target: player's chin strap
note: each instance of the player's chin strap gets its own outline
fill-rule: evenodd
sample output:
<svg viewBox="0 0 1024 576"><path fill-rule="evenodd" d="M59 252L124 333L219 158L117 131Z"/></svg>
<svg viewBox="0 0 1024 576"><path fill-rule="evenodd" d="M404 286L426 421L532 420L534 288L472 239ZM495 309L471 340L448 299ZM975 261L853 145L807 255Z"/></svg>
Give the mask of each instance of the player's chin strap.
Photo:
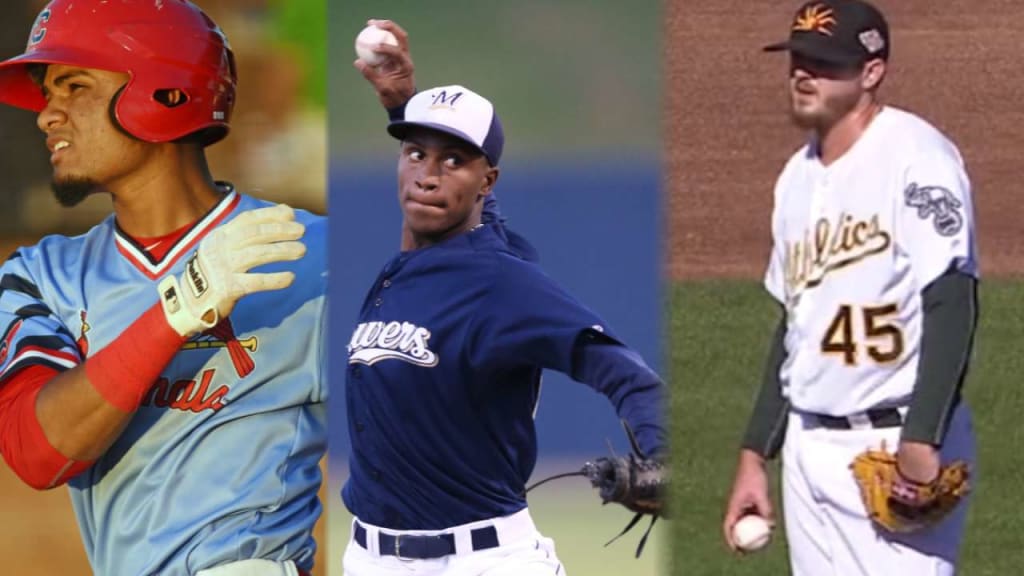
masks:
<svg viewBox="0 0 1024 576"><path fill-rule="evenodd" d="M618 458L609 440L608 445L613 459L600 458L595 462L586 462L580 470L553 475L526 487L526 493L541 485L553 480L576 476L584 476L590 479L592 486L600 488L603 505L613 502L624 503L619 499L625 494L621 492L630 490L630 486L622 487L622 476L628 482L632 481L631 471L635 469L647 470L654 466L661 469L662 464L649 460L641 449L633 431L626 420L621 420L633 451L627 458ZM639 558L651 531L660 514L649 512L638 512L621 532L606 543L606 547L631 530L645 514L651 513L652 519L639 542L635 557ZM616 464L622 462L628 463L624 469Z"/></svg>

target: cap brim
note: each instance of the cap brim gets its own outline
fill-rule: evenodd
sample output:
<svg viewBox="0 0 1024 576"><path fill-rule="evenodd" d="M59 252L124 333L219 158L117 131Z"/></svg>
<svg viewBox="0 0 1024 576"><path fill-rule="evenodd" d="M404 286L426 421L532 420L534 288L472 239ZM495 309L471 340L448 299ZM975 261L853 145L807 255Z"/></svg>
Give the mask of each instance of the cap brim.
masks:
<svg viewBox="0 0 1024 576"><path fill-rule="evenodd" d="M41 90L28 73L28 66L35 64L49 65L61 64L114 71L122 71L101 55L58 48L34 50L28 53L16 56L0 62L0 103L6 104L36 112L42 111L46 106L47 102ZM88 66L82 62L89 62Z"/></svg>
<svg viewBox="0 0 1024 576"><path fill-rule="evenodd" d="M763 52L771 52L786 51L790 50L790 41L783 41L772 44L763 47Z"/></svg>
<svg viewBox="0 0 1024 576"><path fill-rule="evenodd" d="M477 145L468 135L463 132L445 125L427 122L399 121L394 121L388 124L387 129L388 133L395 138L401 140L405 139L409 131L413 128L425 128L453 136L463 141L481 154L486 156L486 153L481 146Z"/></svg>
<svg viewBox="0 0 1024 576"><path fill-rule="evenodd" d="M827 48L815 43L807 36L796 36L785 41L772 44L763 47L763 52L775 52L786 51L817 60L838 65L858 65L864 60L858 55L854 55Z"/></svg>

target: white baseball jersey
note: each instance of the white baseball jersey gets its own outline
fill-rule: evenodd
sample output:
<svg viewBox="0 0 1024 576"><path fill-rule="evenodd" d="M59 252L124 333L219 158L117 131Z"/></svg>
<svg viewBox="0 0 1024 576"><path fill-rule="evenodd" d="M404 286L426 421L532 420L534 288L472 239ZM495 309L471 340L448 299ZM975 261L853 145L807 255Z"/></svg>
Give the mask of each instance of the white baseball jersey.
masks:
<svg viewBox="0 0 1024 576"><path fill-rule="evenodd" d="M955 145L924 120L908 112L887 106L877 115L849 151L828 166L821 164L814 141L793 154L776 183L772 226L773 248L765 280L766 288L787 310L786 359L781 369L782 391L795 410L840 416L859 413L875 407L907 405L916 379L922 329L922 290L952 267L977 276L977 268L970 186L961 157Z"/></svg>

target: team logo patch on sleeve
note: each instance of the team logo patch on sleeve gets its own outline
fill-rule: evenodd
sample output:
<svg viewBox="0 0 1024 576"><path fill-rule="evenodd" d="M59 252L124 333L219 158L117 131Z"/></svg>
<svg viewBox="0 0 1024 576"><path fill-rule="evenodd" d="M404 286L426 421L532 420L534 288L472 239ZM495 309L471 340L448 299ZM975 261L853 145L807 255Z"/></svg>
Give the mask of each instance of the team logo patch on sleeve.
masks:
<svg viewBox="0 0 1024 576"><path fill-rule="evenodd" d="M954 236L962 229L964 217L960 211L963 205L952 193L949 189L939 186L919 186L916 182L908 185L904 192L905 204L910 207L916 208L918 217L925 220L932 219L935 230L942 236Z"/></svg>

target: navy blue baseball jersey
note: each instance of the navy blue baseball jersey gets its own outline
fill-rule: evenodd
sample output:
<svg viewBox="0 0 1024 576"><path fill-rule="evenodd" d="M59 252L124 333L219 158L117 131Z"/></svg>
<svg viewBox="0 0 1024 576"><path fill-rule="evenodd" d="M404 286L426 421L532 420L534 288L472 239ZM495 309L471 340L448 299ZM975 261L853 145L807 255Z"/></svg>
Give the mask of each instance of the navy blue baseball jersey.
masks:
<svg viewBox="0 0 1024 576"><path fill-rule="evenodd" d="M326 387L323 376L326 273L326 219L298 210L295 218L306 225L306 255L298 261L260 267L257 271L293 270L297 278L289 288L245 296L218 326L187 341L150 389L125 430L101 458L67 483L87 554L95 574L185 576L205 568L241 559L293 560L306 571L312 566L315 545L311 532L321 509L317 494L320 483L319 461L326 450ZM242 213L271 204L231 191L157 262L117 228L113 214L81 237L48 236L35 246L18 250L0 269L0 330L5 330L0 353L0 380L33 363L64 370L75 366L105 346L158 300L156 286L167 274L181 275L188 256L207 233Z"/></svg>
<svg viewBox="0 0 1024 576"><path fill-rule="evenodd" d="M539 396L542 367L566 373L608 395L618 413L632 424L645 451L662 451L665 435L660 409L665 387L644 363L615 339L601 319L558 286L535 264L524 259L509 243L500 224L490 223L427 248L401 253L388 262L369 291L348 348L346 399L351 442L350 477L341 494L350 512L369 524L400 530L434 530L514 513L526 507L524 488L536 462L537 446L533 416Z"/></svg>

